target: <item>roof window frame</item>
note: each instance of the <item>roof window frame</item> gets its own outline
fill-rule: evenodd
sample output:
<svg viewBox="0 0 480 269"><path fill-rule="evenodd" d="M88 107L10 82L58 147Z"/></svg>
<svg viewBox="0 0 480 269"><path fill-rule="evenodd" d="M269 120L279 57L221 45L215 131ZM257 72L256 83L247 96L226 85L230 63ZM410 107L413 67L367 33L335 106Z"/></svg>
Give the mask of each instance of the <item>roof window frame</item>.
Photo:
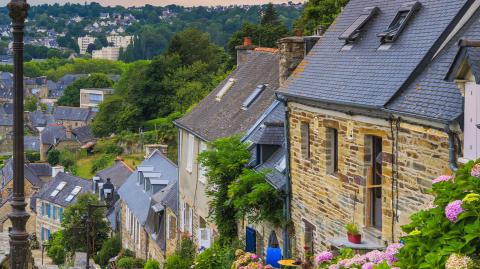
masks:
<svg viewBox="0 0 480 269"><path fill-rule="evenodd" d="M404 3L397 12L394 18L387 28L387 29L377 35L377 36L381 38L381 43L392 43L396 41L405 28L408 23L412 18L415 13L422 7L421 2L417 1L412 2ZM402 21L403 14L405 16Z"/></svg>
<svg viewBox="0 0 480 269"><path fill-rule="evenodd" d="M355 42L360 36L365 25L372 20L372 18L376 16L380 11L379 7L373 6L375 7L370 7L364 8L362 13L360 15L353 23L349 25L346 29L338 38L341 40L343 40L348 44Z"/></svg>
<svg viewBox="0 0 480 269"><path fill-rule="evenodd" d="M248 109L260 96L265 90L267 88L268 84L259 84L261 85L257 85L257 86L254 90L245 100L242 104L241 106L242 110L248 110Z"/></svg>
<svg viewBox="0 0 480 269"><path fill-rule="evenodd" d="M236 83L236 79L232 78L230 78L216 95L216 101L221 101L223 97L233 86Z"/></svg>

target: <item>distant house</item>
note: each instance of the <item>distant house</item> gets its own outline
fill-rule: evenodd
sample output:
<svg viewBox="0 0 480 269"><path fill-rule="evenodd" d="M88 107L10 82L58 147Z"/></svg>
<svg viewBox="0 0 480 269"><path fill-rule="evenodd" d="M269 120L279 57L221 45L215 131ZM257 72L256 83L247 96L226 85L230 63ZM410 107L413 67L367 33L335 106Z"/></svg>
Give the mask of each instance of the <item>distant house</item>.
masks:
<svg viewBox="0 0 480 269"><path fill-rule="evenodd" d="M120 47L115 47L111 46L113 47L103 47L102 49L98 50L93 50L92 53L92 59L101 59L105 60L116 61L119 59L120 53Z"/></svg>
<svg viewBox="0 0 480 269"><path fill-rule="evenodd" d="M46 161L48 152L57 145L60 141L68 139L67 138L67 134L66 129L64 126L58 125L48 125L40 134L40 153L41 159L42 161Z"/></svg>
<svg viewBox="0 0 480 269"><path fill-rule="evenodd" d="M91 131L91 127L89 125L80 127L74 129L69 132L68 129L61 125L48 125L40 134L40 156L42 161L46 160L49 151L54 148L59 149L63 149L76 150L81 148L89 150L95 145L96 139L93 135Z"/></svg>
<svg viewBox="0 0 480 269"><path fill-rule="evenodd" d="M113 94L114 90L109 88L102 89L98 88L91 88L89 89L80 89L80 107L83 108L92 108L92 110L96 111L98 110L98 106L104 101L106 96L109 95Z"/></svg>
<svg viewBox="0 0 480 269"><path fill-rule="evenodd" d="M96 113L90 108L68 107L64 106L60 106L55 109L53 115L56 123L61 125L66 128L67 132L71 132L74 128L82 127L90 124L92 121Z"/></svg>
<svg viewBox="0 0 480 269"><path fill-rule="evenodd" d="M46 128L47 126L55 123L55 120L52 114L40 111L36 110L38 111L29 112L26 120L26 124L40 132Z"/></svg>
<svg viewBox="0 0 480 269"><path fill-rule="evenodd" d="M156 216L151 215L151 207L163 201L163 198L156 195L177 180L178 176L177 166L164 155L158 151L154 151L151 155L146 158L129 177L118 191L120 198L120 230L122 241L122 246L133 251L138 258L148 259L152 258L163 262L164 255L162 254L165 230L161 226L152 227L149 223L149 216L154 219L154 223L160 224L164 224L166 215L164 208L159 207L155 210ZM176 235L177 226L169 228L175 230ZM156 204L152 205L154 200Z"/></svg>
<svg viewBox="0 0 480 269"><path fill-rule="evenodd" d="M64 210L70 205L76 202L77 197L82 194L90 193L92 189L91 181L70 175L63 172L58 172L51 181L45 184L34 197L34 203L32 203L36 213L36 230L37 238L42 242L48 240L52 233L56 232L62 229L61 224Z"/></svg>
<svg viewBox="0 0 480 269"><path fill-rule="evenodd" d="M11 208L8 202L10 202L13 194L12 192L13 188L13 158L7 160L4 167L0 171L1 184L0 211L0 231L7 230L11 225L7 215L11 212ZM26 202L30 205L31 199L34 195L44 184L50 180L52 168L47 164L32 164L26 163L24 171L25 181L25 192ZM30 210L30 206L26 207L31 216L27 224L27 231L30 233L35 232L35 216L34 211Z"/></svg>

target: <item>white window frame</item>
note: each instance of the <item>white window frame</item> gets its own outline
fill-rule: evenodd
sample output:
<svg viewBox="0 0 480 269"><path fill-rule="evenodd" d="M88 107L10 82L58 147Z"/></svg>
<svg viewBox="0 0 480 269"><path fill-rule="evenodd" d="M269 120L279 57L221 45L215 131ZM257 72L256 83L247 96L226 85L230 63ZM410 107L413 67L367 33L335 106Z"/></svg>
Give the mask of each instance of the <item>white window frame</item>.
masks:
<svg viewBox="0 0 480 269"><path fill-rule="evenodd" d="M199 164L198 167L198 179L200 183L206 184L207 182L206 172L207 173L206 167L202 166L204 165ZM205 142L201 141L199 144L199 153L201 153L207 150L207 145Z"/></svg>
<svg viewBox="0 0 480 269"><path fill-rule="evenodd" d="M193 169L194 153L194 145L195 139L194 135L189 133L188 135L187 146L187 159L186 170L190 173L192 173Z"/></svg>
<svg viewBox="0 0 480 269"><path fill-rule="evenodd" d="M198 235L198 243L199 247L210 248L211 246L211 230L208 228L200 228L199 227L197 237ZM204 238L205 236L205 240Z"/></svg>
<svg viewBox="0 0 480 269"><path fill-rule="evenodd" d="M475 125L480 124L480 86L474 82L467 82L465 86L465 96L464 131L464 158L468 160L477 160L480 156L480 129Z"/></svg>

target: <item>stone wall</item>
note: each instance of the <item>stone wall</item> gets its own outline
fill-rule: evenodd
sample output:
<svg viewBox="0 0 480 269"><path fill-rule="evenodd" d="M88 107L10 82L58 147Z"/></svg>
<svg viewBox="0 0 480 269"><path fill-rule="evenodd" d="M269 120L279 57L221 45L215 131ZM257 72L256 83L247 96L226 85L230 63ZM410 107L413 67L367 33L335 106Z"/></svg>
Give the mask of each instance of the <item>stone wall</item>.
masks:
<svg viewBox="0 0 480 269"><path fill-rule="evenodd" d="M329 240L347 235L343 225L354 220L360 227L364 237L380 245L392 240L392 226L395 241L401 236L400 226L409 222L409 216L427 205L433 199L426 191L431 187L431 180L440 175L450 173L448 162L448 137L446 133L436 130L402 122L398 131L398 170L399 174L398 187L398 220L392 220L395 211L392 207L392 197L397 197L396 192L392 193L392 136L390 123L385 120L359 116L352 116L341 113L309 107L300 104L289 103L290 119L292 201L292 216L294 224L294 254L301 255L304 250L303 222L307 221L315 226L314 235L314 252L318 252L330 245ZM366 185L371 176L370 165L371 154L368 149L370 135L380 137L382 141L382 172L383 176L382 193L382 226L381 230L370 227L367 218L367 190ZM328 150L327 128L335 128L338 132L338 173L327 173ZM302 152L301 124L309 124L310 148L310 158ZM396 138L396 127L394 133Z"/></svg>
<svg viewBox="0 0 480 269"><path fill-rule="evenodd" d="M134 252L137 258L147 259L148 253L148 243L149 237L145 230L143 226L140 226L139 230L139 242L134 242L133 230L131 234L127 229L126 220L125 215L126 217L126 205L122 200L121 205L121 212L120 216L121 224L121 228L120 230L123 248L129 249Z"/></svg>
<svg viewBox="0 0 480 269"><path fill-rule="evenodd" d="M38 188L32 186L32 185L29 181L25 179L25 195L27 204L26 209L30 216L29 220L27 222L26 228L27 232L32 233L36 231L36 214L31 210L30 205L31 198L38 190ZM12 226L10 220L8 219L8 215L11 211L10 202L6 202L1 204L0 209L0 232L4 231L8 231L8 228ZM6 186L1 190L2 200L7 199L11 190L13 189L13 180L10 180Z"/></svg>

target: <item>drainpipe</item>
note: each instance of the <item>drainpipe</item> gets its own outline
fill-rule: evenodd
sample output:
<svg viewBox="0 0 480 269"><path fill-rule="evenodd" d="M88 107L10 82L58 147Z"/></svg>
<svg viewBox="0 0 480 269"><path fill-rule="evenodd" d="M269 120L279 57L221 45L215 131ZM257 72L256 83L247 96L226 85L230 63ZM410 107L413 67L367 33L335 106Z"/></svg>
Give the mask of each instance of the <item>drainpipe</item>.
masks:
<svg viewBox="0 0 480 269"><path fill-rule="evenodd" d="M450 124L447 124L445 128L448 135L449 147L449 166L452 171L452 172L456 172L458 170L457 159L457 154L455 144L455 134L452 130Z"/></svg>
<svg viewBox="0 0 480 269"><path fill-rule="evenodd" d="M286 167L285 174L286 172L287 181L284 200L284 210L285 224L283 228L283 254L284 258L291 258L291 251L289 233L289 227L291 220L291 189L290 166L290 156L289 151L290 147L290 143L289 134L290 136L289 127L289 114L288 103L287 99L283 96L277 94L277 99L282 102L285 107L285 115L284 134L286 146Z"/></svg>

